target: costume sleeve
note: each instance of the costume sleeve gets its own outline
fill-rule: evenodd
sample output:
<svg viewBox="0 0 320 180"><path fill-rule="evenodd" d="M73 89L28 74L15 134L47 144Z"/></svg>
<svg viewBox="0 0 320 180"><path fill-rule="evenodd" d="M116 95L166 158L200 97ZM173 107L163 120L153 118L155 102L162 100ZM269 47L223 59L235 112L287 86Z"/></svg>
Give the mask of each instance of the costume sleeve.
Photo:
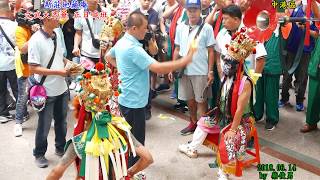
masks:
<svg viewBox="0 0 320 180"><path fill-rule="evenodd" d="M133 57L132 62L136 65L142 70L144 70L150 66L150 65L156 61L155 59L154 59L149 55L147 53L143 48L139 46L140 47L135 47L131 49L129 53L132 55L129 57Z"/></svg>

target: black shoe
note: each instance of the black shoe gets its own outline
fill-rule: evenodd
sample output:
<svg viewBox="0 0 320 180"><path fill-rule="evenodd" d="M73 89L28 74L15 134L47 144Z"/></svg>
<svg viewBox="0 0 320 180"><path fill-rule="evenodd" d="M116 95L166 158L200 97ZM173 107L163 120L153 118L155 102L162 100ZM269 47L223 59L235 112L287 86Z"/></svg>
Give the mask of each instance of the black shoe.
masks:
<svg viewBox="0 0 320 180"><path fill-rule="evenodd" d="M276 125L275 125L271 123L267 122L265 126L265 129L269 131L271 131L275 129Z"/></svg>
<svg viewBox="0 0 320 180"><path fill-rule="evenodd" d="M151 111L152 110L147 110L146 113L146 120L150 120L152 116Z"/></svg>
<svg viewBox="0 0 320 180"><path fill-rule="evenodd" d="M37 157L35 160L36 165L40 168L44 168L48 167L48 160L43 156L39 156L41 157Z"/></svg>
<svg viewBox="0 0 320 180"><path fill-rule="evenodd" d="M169 85L167 84L161 84L158 86L159 87L154 90L158 92L160 92L158 93L163 92L170 91L171 90Z"/></svg>

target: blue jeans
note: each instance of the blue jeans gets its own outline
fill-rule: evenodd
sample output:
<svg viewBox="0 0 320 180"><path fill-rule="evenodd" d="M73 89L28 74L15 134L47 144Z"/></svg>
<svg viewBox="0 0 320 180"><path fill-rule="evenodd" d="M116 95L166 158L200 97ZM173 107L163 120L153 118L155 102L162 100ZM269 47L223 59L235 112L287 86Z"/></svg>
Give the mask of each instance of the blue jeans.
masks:
<svg viewBox="0 0 320 180"><path fill-rule="evenodd" d="M38 112L39 119L38 120L38 125L36 130L35 143L35 147L33 150L33 155L37 158L45 155L48 146L47 139L48 134L50 129L52 119L54 119L55 142L55 146L57 151L63 151L66 143L67 124L66 121L68 106L68 90L62 94L58 96L49 97L47 98L45 108L40 112Z"/></svg>
<svg viewBox="0 0 320 180"><path fill-rule="evenodd" d="M16 105L16 122L17 124L21 124L23 121L23 117L27 115L28 114L27 109L28 94L27 79L26 77L21 77L17 79L18 87L18 97Z"/></svg>

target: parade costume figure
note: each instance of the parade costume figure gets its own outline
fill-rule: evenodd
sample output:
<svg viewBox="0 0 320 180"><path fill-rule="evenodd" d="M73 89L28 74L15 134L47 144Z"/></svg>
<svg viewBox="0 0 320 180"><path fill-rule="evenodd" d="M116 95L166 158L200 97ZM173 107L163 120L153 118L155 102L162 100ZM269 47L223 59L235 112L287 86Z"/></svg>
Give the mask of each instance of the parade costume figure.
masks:
<svg viewBox="0 0 320 180"><path fill-rule="evenodd" d="M245 28L242 28L240 32L234 34L231 41L226 47L228 51L227 55L223 57L224 63L222 71L223 73L222 83L220 87L220 94L218 97L218 105L214 112L215 113L209 113L213 116L202 117L198 122L198 126L194 133L192 142L188 144L179 145L179 150L191 157L196 157L196 147L203 143L208 134L213 134L217 138L213 141L217 144L213 145L217 153L217 162L219 166L219 178L226 178L225 173L230 174L235 174L235 161L242 158L246 151L246 145L248 140L250 140L252 130L254 126L254 120L252 110L252 98L253 84L256 82L258 74L252 73L251 69L248 73L244 71L244 61L250 54L255 53L256 42L249 38L245 33Z"/></svg>

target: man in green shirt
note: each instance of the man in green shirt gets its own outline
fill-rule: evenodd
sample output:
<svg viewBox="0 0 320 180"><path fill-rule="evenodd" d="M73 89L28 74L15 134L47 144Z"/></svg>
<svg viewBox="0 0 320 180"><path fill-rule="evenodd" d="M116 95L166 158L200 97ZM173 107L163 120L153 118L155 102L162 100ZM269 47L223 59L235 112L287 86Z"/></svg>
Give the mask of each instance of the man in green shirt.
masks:
<svg viewBox="0 0 320 180"><path fill-rule="evenodd" d="M319 109L320 103L320 40L316 41L316 46L311 57L310 62L308 68L309 81L308 102L306 117L306 123L300 130L300 132L305 133L315 130L317 130L317 124L320 120L320 107Z"/></svg>

